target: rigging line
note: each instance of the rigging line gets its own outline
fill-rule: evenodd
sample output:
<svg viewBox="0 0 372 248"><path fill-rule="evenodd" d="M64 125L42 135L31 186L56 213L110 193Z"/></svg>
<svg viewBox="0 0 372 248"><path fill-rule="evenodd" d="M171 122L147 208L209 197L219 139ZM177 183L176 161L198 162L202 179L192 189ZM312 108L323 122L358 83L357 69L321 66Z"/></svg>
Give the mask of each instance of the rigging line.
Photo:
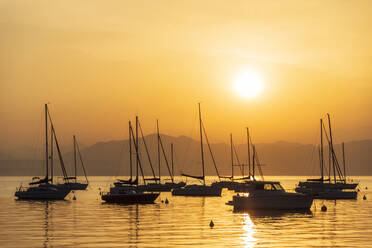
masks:
<svg viewBox="0 0 372 248"><path fill-rule="evenodd" d="M256 149L255 150L257 164L259 171L259 172L261 176L262 180L264 180L264 178L260 162L259 161L258 155Z"/></svg>
<svg viewBox="0 0 372 248"><path fill-rule="evenodd" d="M193 139L191 138L195 130L197 120L197 116L198 115L194 114L194 119L192 127L188 137L186 135L186 137L188 141L186 145L186 148L182 156L181 163L180 162L181 174L183 171L183 169L185 166L186 161L190 161L187 159L191 157L192 156L188 156Z"/></svg>
<svg viewBox="0 0 372 248"><path fill-rule="evenodd" d="M77 143L75 139L76 145L76 146L78 153L80 161L82 165L83 170L86 180L87 183L89 184L89 183L86 172L82 157L78 143Z"/></svg>
<svg viewBox="0 0 372 248"><path fill-rule="evenodd" d="M131 130L131 134L133 141L136 152L136 156L139 166L142 177L145 185L146 185L146 182L144 174L142 167L142 166L138 150L138 145L135 138L134 133L132 128ZM138 173L136 176L136 180L138 180Z"/></svg>
<svg viewBox="0 0 372 248"><path fill-rule="evenodd" d="M235 155L235 156L237 160L238 165L243 176L243 173L242 164L240 163L236 148L234 144L233 143L233 148Z"/></svg>
<svg viewBox="0 0 372 248"><path fill-rule="evenodd" d="M155 172L152 164L150 156L147 145L145 139L144 135L143 134L142 128L140 122L141 121L138 121L139 127L141 134L143 143L145 147L146 152L150 167L151 167L151 170L154 178L156 178Z"/></svg>
<svg viewBox="0 0 372 248"><path fill-rule="evenodd" d="M165 160L169 174L171 178L172 183L174 183L174 179L169 166L168 159L167 159L163 145L162 139L161 138L159 134L160 147L161 146L163 156Z"/></svg>
<svg viewBox="0 0 372 248"><path fill-rule="evenodd" d="M219 178L220 181L220 175L217 167L216 162L214 158L214 156L209 142L206 131L205 132L205 127L203 121L201 121L204 134L204 135L206 139L207 143L210 153L212 159L217 175Z"/></svg>
<svg viewBox="0 0 372 248"><path fill-rule="evenodd" d="M52 126L52 130L54 135L54 139L56 144L57 152L58 150L58 155L60 162L61 168L63 173L64 179L65 181L69 182L69 180L66 170L63 159L60 149L58 141L56 135L55 130L53 124Z"/></svg>
<svg viewBox="0 0 372 248"><path fill-rule="evenodd" d="M54 126L49 110L47 111L51 126L53 132L56 145L56 146L58 153L59 158L61 167L63 173L64 179L65 181L69 182L68 176L66 170L63 159L60 149L56 134L54 127Z"/></svg>
<svg viewBox="0 0 372 248"><path fill-rule="evenodd" d="M324 124L324 121L323 123L323 127L326 138L328 142L328 146L331 148L327 150L331 150L331 154L328 154L333 157L336 167L338 174L338 176L341 180L343 177L343 175L339 166L339 164L334 150L333 146L330 145L330 139L326 130L326 128Z"/></svg>

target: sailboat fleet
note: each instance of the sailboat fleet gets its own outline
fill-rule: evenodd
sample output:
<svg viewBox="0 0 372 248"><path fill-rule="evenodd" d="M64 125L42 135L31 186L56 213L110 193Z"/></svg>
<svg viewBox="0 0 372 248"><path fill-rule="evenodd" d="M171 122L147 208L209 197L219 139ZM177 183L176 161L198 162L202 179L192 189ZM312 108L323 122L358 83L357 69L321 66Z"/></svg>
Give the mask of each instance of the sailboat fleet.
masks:
<svg viewBox="0 0 372 248"><path fill-rule="evenodd" d="M39 177L34 177L32 182L29 183L29 187L23 187L21 186L16 190L15 195L18 199L25 200L62 200L73 190L81 189L76 181L74 182L70 182L71 178L76 180L76 173L74 178L68 177L64 163L54 127L50 114L48 110L48 106L49 105L45 104L45 177L40 179ZM54 159L53 154L54 150L53 145L55 143L58 153L59 162L63 175L64 183L54 183L54 179L53 175L54 169L54 164L53 166ZM49 125L51 130L50 139L50 148L48 142L48 137ZM81 163L82 159L80 155ZM87 183L84 188L85 190Z"/></svg>
<svg viewBox="0 0 372 248"><path fill-rule="evenodd" d="M296 192L310 194L319 199L355 199L357 196L357 191L355 190L359 183L348 182L346 176L346 168L344 144L342 142L343 166L342 170L339 163L334 149L333 142L331 123L330 115L327 113L328 123L328 128L329 132L327 134L326 128L322 119L320 119L320 139L319 158L321 177L316 179L309 179L305 181L299 182L298 187L296 187ZM328 168L328 178L324 173L326 169L324 161L324 151L323 136L325 136L328 143L328 155L329 159Z"/></svg>
<svg viewBox="0 0 372 248"><path fill-rule="evenodd" d="M217 197L221 196L223 188L237 192L227 205L233 205L235 210L254 209L287 210L305 210L310 208L314 199L357 199L357 189L358 184L347 180L344 143L342 146L342 168L334 149L330 115L328 113L328 130L320 118L320 139L319 154L320 178L312 178L299 182L294 193L286 192L278 181L265 181L259 161L256 148L251 139L248 128L246 128L247 134L247 151L248 159L246 164L240 162L231 133L230 138L231 176L220 176L202 119L200 103L198 107L199 123L201 175L191 175L183 173L183 176L199 180L200 184L187 184L183 182L175 182L174 175L174 146L170 143L171 159L168 158L164 144L159 131L159 121L156 122L157 134L157 169L152 161L142 128L136 115L135 126L129 120L129 164L130 174L129 178L115 180L109 191L101 194L102 201L109 203L136 204L154 203L159 196L161 192L171 192L172 196ZM73 190L85 190L89 184L82 156L75 135L73 137L73 150L74 172L73 176L68 176L50 113L45 103L45 176L41 178L35 176L28 187L19 186L14 195L21 200L62 200ZM205 165L205 155L203 139L205 139L217 176L219 180L208 185L206 180ZM63 175L63 183L56 183L53 176L55 168L54 161L54 151L56 147L59 165ZM139 156L141 148L145 152L152 174L150 178L145 177L143 156ZM79 162L83 171L85 181L78 181L77 169ZM165 180L161 178L161 169L165 164L169 177ZM325 139L328 151L328 166L326 166L324 153L325 149L324 141ZM235 167L240 169L240 176L236 175ZM257 170L260 174L260 179L256 178ZM248 166L248 173L244 168ZM140 141L139 136L141 136L142 145Z"/></svg>

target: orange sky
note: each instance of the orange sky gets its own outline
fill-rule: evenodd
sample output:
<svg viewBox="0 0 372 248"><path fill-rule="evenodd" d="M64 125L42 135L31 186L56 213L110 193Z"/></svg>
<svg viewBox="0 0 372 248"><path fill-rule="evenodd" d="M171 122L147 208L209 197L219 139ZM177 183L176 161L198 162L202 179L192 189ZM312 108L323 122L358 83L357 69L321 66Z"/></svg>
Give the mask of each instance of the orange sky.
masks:
<svg viewBox="0 0 372 248"><path fill-rule="evenodd" d="M244 126L250 126L255 142L270 142L279 140L312 143L317 141L319 118L330 112L333 118L336 142L372 138L372 62L371 1L136 1L0 1L0 149L33 144L42 137L43 103L49 102L57 133L62 143L70 142L72 133L76 133L82 142L89 144L103 140L127 138L127 121L139 113L146 133L155 132L155 119L159 118L162 132L171 135L185 135L197 138L197 103L201 101L205 125L211 142L227 142L231 131L237 139L236 143L244 142ZM258 71L265 80L265 89L262 95L254 99L242 99L233 90L234 79L239 71L246 68Z"/></svg>

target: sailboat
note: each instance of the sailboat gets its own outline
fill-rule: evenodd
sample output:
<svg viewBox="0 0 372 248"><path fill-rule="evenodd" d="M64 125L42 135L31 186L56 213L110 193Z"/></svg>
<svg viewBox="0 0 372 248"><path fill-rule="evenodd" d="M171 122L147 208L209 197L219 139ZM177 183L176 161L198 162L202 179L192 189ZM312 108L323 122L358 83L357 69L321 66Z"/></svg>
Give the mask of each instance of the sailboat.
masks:
<svg viewBox="0 0 372 248"><path fill-rule="evenodd" d="M330 116L331 115L327 114L328 119L329 135L327 133L322 119L320 119L320 140L319 157L321 177L314 179L309 179L305 181L299 183L295 190L297 192L310 194L319 199L355 199L357 196L357 191L354 190L358 185L358 183L347 182L346 177L346 166L345 157L344 144L342 145L343 157L343 172L341 169L336 155L334 150ZM326 169L324 165L323 130L327 139L328 143L329 153L328 151L329 156L328 179L324 175L324 170ZM333 180L331 175L331 171L333 171Z"/></svg>
<svg viewBox="0 0 372 248"><path fill-rule="evenodd" d="M162 191L164 192L168 191L169 192L173 189L182 187L186 185L184 182L175 183L174 181L173 154L173 144L171 144L171 156L172 156L171 160L172 170L169 166L168 160L165 151L159 130L159 124L157 119L157 147L158 169L158 177L155 183L149 183L145 186L147 191L158 192ZM161 154L160 149L162 152L162 154L164 158L170 178L170 182L161 183Z"/></svg>
<svg viewBox="0 0 372 248"><path fill-rule="evenodd" d="M115 182L113 187L110 187L110 191L108 193L102 194L101 199L106 202L111 203L133 204L137 203L144 204L148 203L152 203L156 200L160 193L144 192L144 187L139 186L139 169L141 172L144 184L146 185L146 181L143 172L139 154L138 129L138 117L136 116L136 132L135 136L133 130L130 120L129 123L129 133L130 173L130 180L118 180ZM132 140L135 150L136 177L133 181L132 156Z"/></svg>
<svg viewBox="0 0 372 248"><path fill-rule="evenodd" d="M18 199L27 200L62 200L68 195L72 188L66 187L60 187L59 185L53 184L53 161L52 157L53 149L53 142L56 142L61 168L65 176L66 171L64 165L58 143L55 133L54 127L50 117L47 104L45 104L45 173L45 177L41 179L37 177L33 177L33 182L29 183L30 187L23 187L21 186L16 190L15 195ZM49 154L48 147L48 117L49 117L51 128L51 154ZM49 173L49 159L51 159L50 163L51 169Z"/></svg>
<svg viewBox="0 0 372 248"><path fill-rule="evenodd" d="M231 176L223 177L222 175L221 178L228 179L222 181L213 183L214 185L231 190L233 190L236 192L246 192L249 187L251 182L256 182L256 168L260 169L259 170L260 176L263 181L264 179L261 167L261 165L259 162L257 152L255 146L252 142L249 132L249 128L246 128L247 134L247 143L248 159L247 164L240 163L237 152L233 143L232 134L230 134L230 144L231 166ZM240 167L241 176L239 177L235 176L234 167ZM245 171L244 169L248 164L248 175L245 175ZM236 164L234 157L236 158Z"/></svg>
<svg viewBox="0 0 372 248"><path fill-rule="evenodd" d="M75 135L73 135L73 139L74 155L74 176L72 177L68 177L69 180L73 180L66 183L66 186L70 187L73 190L85 190L87 187L89 183L83 161L77 141ZM80 162L82 166L83 171L85 178L85 182L78 182L77 179L77 154L78 154Z"/></svg>
<svg viewBox="0 0 372 248"><path fill-rule="evenodd" d="M205 176L204 154L203 145L203 131L202 127L203 127L201 115L200 103L198 104L199 110L199 122L200 134L201 154L202 172L202 176L195 176L184 174L181 175L192 178L201 180L204 183L201 185L187 185L183 187L179 188L176 188L172 190L172 195L177 196L221 196L222 187L210 186L206 185ZM219 176L218 172L217 167L215 167L218 175ZM212 153L210 149L211 155Z"/></svg>

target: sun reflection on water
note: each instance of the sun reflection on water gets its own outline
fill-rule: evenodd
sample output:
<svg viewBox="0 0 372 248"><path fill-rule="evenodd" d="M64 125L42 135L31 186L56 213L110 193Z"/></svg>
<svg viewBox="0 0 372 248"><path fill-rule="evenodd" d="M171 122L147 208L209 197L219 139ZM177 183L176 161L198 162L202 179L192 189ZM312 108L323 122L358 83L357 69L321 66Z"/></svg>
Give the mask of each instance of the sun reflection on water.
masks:
<svg viewBox="0 0 372 248"><path fill-rule="evenodd" d="M242 215L243 221L243 227L244 233L242 237L242 243L246 248L250 248L254 247L258 239L254 238L255 228L255 226L250 217L249 214L244 214Z"/></svg>

